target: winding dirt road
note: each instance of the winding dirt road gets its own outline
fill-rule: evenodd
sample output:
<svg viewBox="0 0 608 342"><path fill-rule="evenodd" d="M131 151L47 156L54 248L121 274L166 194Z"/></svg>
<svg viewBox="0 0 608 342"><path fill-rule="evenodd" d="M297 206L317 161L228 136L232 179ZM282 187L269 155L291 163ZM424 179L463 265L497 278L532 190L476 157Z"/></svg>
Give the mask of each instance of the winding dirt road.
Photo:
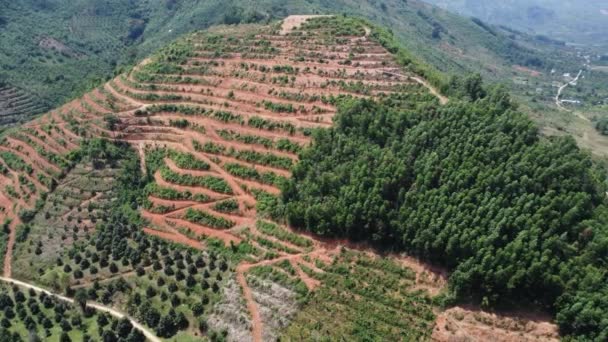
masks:
<svg viewBox="0 0 608 342"><path fill-rule="evenodd" d="M410 76L392 72L387 71L383 71L385 74L397 77L400 77L412 80L418 83L428 89L430 93L437 97L438 98L441 105L444 105L448 103L449 99L445 96L441 95L441 93L427 81L423 79L418 77Z"/></svg>
<svg viewBox="0 0 608 342"><path fill-rule="evenodd" d="M121 319L126 317L130 321L134 328L142 332L147 340L154 342L161 342L161 339L159 338L152 332L136 321L131 317L123 313L112 308L95 303L87 302L86 306L102 312L108 313L116 318ZM37 292L41 292L65 302L72 304L74 303L74 299L53 293L40 287L34 285L10 278L0 277L0 281L29 289L32 289Z"/></svg>
<svg viewBox="0 0 608 342"><path fill-rule="evenodd" d="M570 85L575 85L579 79L582 74L583 70L580 70L576 78L571 81L566 83L559 88L555 99L556 105L557 105L559 109L566 110L566 108L562 106L562 102L560 99L562 92Z"/></svg>

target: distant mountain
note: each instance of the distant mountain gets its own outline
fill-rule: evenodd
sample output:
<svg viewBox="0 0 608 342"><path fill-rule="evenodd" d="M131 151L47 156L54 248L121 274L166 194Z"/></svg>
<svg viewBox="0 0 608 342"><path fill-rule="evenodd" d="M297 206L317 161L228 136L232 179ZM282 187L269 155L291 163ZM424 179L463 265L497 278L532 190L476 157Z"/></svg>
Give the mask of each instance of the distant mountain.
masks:
<svg viewBox="0 0 608 342"><path fill-rule="evenodd" d="M476 0L425 0L428 2L458 13L469 16L473 16L490 23L507 26L530 33L536 33L546 35L576 43L599 43L608 44L608 1L602 0L510 0L498 1Z"/></svg>

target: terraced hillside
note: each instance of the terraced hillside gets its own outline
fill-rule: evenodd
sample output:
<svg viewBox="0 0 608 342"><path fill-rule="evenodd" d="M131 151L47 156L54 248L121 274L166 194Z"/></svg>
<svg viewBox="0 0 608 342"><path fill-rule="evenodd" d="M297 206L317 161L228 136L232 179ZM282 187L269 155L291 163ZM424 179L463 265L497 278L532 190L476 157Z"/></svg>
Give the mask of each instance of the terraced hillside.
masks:
<svg viewBox="0 0 608 342"><path fill-rule="evenodd" d="M38 101L29 95L20 90L0 83L0 126L7 126L26 121L34 115L45 111L45 107Z"/></svg>
<svg viewBox="0 0 608 342"><path fill-rule="evenodd" d="M398 65L368 26L356 19L289 17L282 25L222 27L189 35L87 95L17 129L7 132L0 145L1 170L0 219L4 220L3 234L8 234L4 272L61 291L85 290L89 299L112 305L132 315L164 338L182 340L202 335L211 340L273 340L280 336L294 340L328 336L327 314L353 322L332 336L361 336L360 327L366 326L371 335L393 339L404 336L415 339L431 338L435 317L431 297L437 295L446 283L443 277L401 257L385 258L341 247L347 243L303 235L273 220L273 206L300 152L309 143L315 128L330 126L338 104L351 98L382 98L390 95L405 108L414 108L422 102L435 107L447 101L417 75ZM137 156L121 150L109 153L107 146L89 146L94 137L130 143L139 151L139 165L132 169ZM140 207L134 199L122 203L118 191L136 183L146 183ZM96 147L87 161L78 163L74 151ZM381 279L390 280L389 291L377 291ZM111 155L123 155L124 161L110 165ZM354 300L360 304L346 309L345 304ZM375 302L372 306L363 305L361 298ZM368 280L352 282L349 275ZM118 177L120 183L105 184Z"/></svg>

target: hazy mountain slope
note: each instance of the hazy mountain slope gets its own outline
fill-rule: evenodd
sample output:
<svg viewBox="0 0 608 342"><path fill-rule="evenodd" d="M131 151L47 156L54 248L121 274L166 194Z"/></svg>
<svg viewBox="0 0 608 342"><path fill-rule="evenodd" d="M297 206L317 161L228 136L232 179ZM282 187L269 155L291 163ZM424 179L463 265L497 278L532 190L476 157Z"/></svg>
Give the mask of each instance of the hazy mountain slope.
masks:
<svg viewBox="0 0 608 342"><path fill-rule="evenodd" d="M555 38L566 40L573 43L604 44L608 43L606 35L608 31L608 2L601 0L515 0L497 1L475 0L427 0L427 2L432 3L444 8L469 16L473 16L494 24L504 25L527 32L549 35Z"/></svg>

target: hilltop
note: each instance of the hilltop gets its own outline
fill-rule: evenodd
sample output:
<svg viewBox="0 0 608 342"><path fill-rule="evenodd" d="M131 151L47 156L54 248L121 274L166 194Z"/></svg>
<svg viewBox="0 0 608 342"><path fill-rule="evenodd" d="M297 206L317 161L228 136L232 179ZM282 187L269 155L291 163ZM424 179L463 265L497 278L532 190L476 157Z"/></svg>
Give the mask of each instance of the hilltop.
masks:
<svg viewBox="0 0 608 342"><path fill-rule="evenodd" d="M291 14L341 14L365 18L376 25L389 28L396 38L416 59L421 60L448 76L463 78L472 73L480 73L488 82L506 84L525 112L543 129L544 136L569 135L576 137L579 146L589 149L599 158L605 158L608 139L596 127L603 125L608 88L600 55L605 52L600 49L566 45L565 41L544 35L528 34L508 26L494 26L483 20L458 15L418 0L353 1L349 0L328 1L314 0L302 2L267 0L251 2L232 0L133 1L109 0L103 1L27 0L7 3L0 17L0 81L8 91L8 97L0 95L0 115L7 116L0 121L2 126L25 122L50 108L54 108L82 95L132 67L136 63L184 34L219 24L271 24ZM577 101L560 109L555 100L558 87L572 80L562 75L577 74L582 68L584 72L577 87L568 87L562 99Z"/></svg>
<svg viewBox="0 0 608 342"><path fill-rule="evenodd" d="M359 245L348 241L338 230L322 232L328 222L319 221L336 202L310 206L305 215L296 215L303 198L295 195L313 183L330 198L341 185L325 168L333 166L330 160L318 160L319 178L309 177L316 158L332 136L336 138L336 155L346 152L355 164L375 158L357 149L370 146L390 164L391 157L361 138L354 145L349 139L370 127L367 137L379 145L401 123L416 131L428 120L443 124L446 111L459 111L463 120L483 125L468 102L490 103L497 118L505 115L504 140L530 123L518 116L507 118L508 100L503 93L487 93L476 78L466 79L462 91L453 84L451 100L441 95L442 75L401 49L390 33L359 19L338 17L288 18L283 24L222 26L184 36L136 66L83 96L29 123L4 133L0 148L2 188L0 194L5 240L4 274L35 283L58 292L81 296L127 312L161 337L180 341L198 338L213 340L248 340L337 338L438 339L483 336L492 328L492 339L558 339L555 324L466 308L441 309L452 291L448 286L447 270L401 254L378 253L373 247L386 237L379 232L357 238ZM319 223L316 235L293 229L293 225ZM477 140L480 151L491 148L491 140ZM332 163L349 166L358 174L362 169L353 164ZM411 147L431 147L413 139ZM355 202L363 198L351 190ZM424 187L438 181L429 179Z"/></svg>

